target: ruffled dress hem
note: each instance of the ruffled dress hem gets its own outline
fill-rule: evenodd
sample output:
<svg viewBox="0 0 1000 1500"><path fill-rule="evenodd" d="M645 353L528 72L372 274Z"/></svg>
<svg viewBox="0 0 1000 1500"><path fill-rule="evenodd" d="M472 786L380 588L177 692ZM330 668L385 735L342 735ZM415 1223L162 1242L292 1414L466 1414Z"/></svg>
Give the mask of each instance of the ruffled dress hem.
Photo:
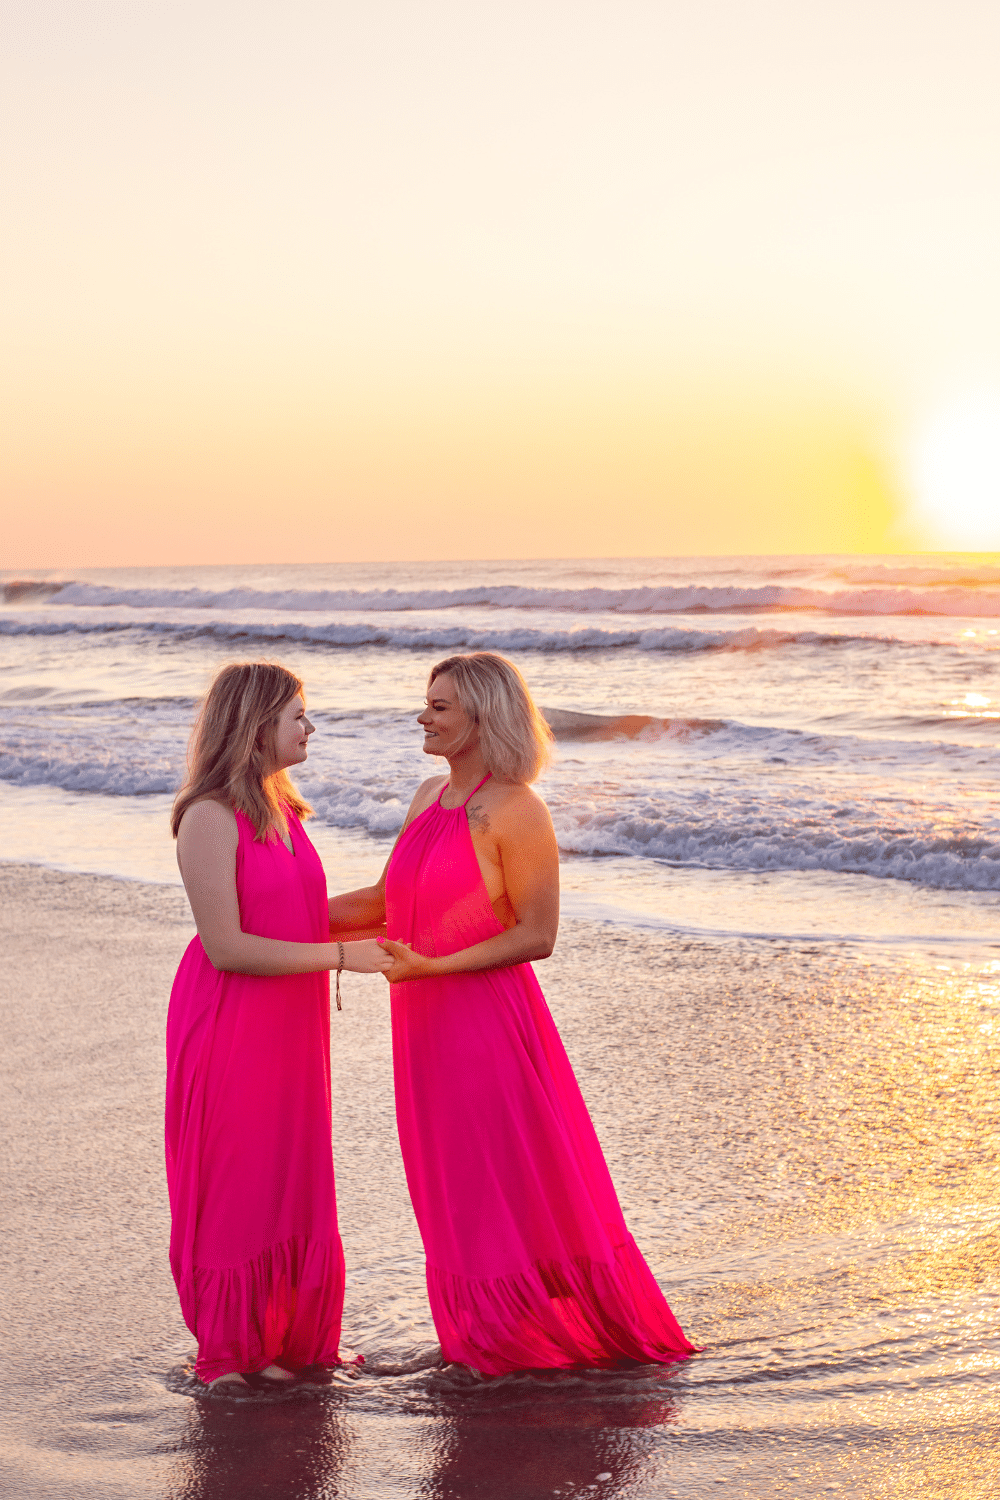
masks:
<svg viewBox="0 0 1000 1500"><path fill-rule="evenodd" d="M311 1237L292 1237L237 1266L215 1269L194 1266L188 1275L177 1278L181 1305L186 1325L213 1354L207 1359L199 1355L194 1371L205 1384L229 1372L254 1373L275 1362L292 1371L316 1365L338 1365L345 1272L341 1240L319 1240Z"/></svg>
<svg viewBox="0 0 1000 1500"><path fill-rule="evenodd" d="M427 1264L428 1291L444 1361L465 1364L488 1376L528 1369L586 1367L607 1368L626 1363L671 1363L700 1351L688 1341L632 1238L613 1248L611 1263L581 1257L568 1261L538 1261L522 1272L486 1279L466 1278Z"/></svg>

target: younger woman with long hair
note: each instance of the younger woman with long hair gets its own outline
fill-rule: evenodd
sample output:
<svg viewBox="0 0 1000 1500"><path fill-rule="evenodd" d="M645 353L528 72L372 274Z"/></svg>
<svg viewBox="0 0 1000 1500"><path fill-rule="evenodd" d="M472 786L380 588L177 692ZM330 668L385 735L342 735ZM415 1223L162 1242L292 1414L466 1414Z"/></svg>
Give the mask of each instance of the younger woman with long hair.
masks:
<svg viewBox="0 0 1000 1500"><path fill-rule="evenodd" d="M170 1259L185 1321L198 1342L197 1374L206 1384L244 1386L247 1373L282 1381L306 1366L337 1363L344 1284L344 1263L337 1223L333 1164L329 1051L329 970L383 971L390 962L375 940L333 942L324 871L301 821L311 812L288 778L288 767L305 761L313 725L306 719L302 682L279 664L257 662L227 666L217 675L206 697L192 737L188 777L175 802L172 821L182 876L198 930L181 961L171 995L167 1026L166 1158L172 1220Z"/></svg>
<svg viewBox="0 0 1000 1500"><path fill-rule="evenodd" d="M548 756L550 734L516 666L494 652L449 657L431 670L423 713L424 752L447 759L450 774L431 778L418 789L381 883L333 900L331 910L360 928L387 919L397 1120L407 1180L426 1252L427 1288L443 1357L490 1375L537 1367L608 1366L624 1361L667 1362L693 1352L626 1226L594 1127L530 961L548 957L556 940L559 903L558 852L549 812L530 786Z"/></svg>

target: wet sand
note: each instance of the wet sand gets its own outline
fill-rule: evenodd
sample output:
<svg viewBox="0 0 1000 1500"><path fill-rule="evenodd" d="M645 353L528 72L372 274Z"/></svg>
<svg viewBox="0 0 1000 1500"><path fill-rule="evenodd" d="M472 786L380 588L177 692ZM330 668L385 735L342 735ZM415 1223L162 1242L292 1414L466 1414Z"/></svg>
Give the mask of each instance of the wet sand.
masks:
<svg viewBox="0 0 1000 1500"><path fill-rule="evenodd" d="M168 1216L162 1166L163 1026L172 973L193 929L183 892L170 888L0 864L6 955L3 977L4 1228L0 1256L5 1322L0 1494L26 1500L376 1500L539 1500L550 1496L638 1500L709 1495L984 1500L1000 1490L998 1342L998 974L899 961L894 967L817 946L690 942L583 922L565 923L557 953L538 970L594 1116L632 1228L685 1328L707 1351L672 1369L518 1376L486 1383L436 1366L418 1243L393 1130L387 994L381 980L347 976L344 1015L334 1017L335 1158L349 1284L344 1333L369 1361L359 1375L238 1401L202 1396L188 1373L193 1344L180 1318L167 1263Z"/></svg>

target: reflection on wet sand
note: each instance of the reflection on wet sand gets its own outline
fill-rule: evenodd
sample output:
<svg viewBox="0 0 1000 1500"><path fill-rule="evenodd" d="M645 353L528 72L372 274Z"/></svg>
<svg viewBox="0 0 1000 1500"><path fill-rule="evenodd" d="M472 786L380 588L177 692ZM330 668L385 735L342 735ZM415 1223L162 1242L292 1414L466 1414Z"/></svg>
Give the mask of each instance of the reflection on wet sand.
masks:
<svg viewBox="0 0 1000 1500"><path fill-rule="evenodd" d="M352 1442L343 1420L341 1399L324 1397L280 1400L202 1398L194 1401L179 1446L178 1466L163 1500L289 1500L331 1500L338 1492L338 1482Z"/></svg>
<svg viewBox="0 0 1000 1500"><path fill-rule="evenodd" d="M670 943L657 933L568 920L545 983L607 1153L629 1225L670 1299L705 1352L671 1370L521 1376L483 1383L437 1367L419 1241L394 1143L391 1049L381 980L356 975L332 1057L338 1192L349 1270L345 1330L368 1362L351 1377L235 1402L205 1397L181 1365L192 1353L166 1260L169 1229L160 1139L163 1003L189 928L177 894L165 889L0 865L0 889L11 926L4 1039L14 1086L0 1088L5 1232L0 1238L5 1374L0 1400L0 1490L19 1500L548 1500L699 1500L710 1493L741 1500L996 1500L1000 1406L1000 1154L1000 964L831 951L829 945ZM109 953L130 955L108 980Z"/></svg>
<svg viewBox="0 0 1000 1500"><path fill-rule="evenodd" d="M581 1376L559 1372L510 1378L480 1387L446 1392L443 1379L437 1381L432 1406L436 1451L432 1475L420 1494L430 1500L466 1500L473 1495L490 1500L549 1500L554 1496L585 1496L609 1500L650 1473L657 1430L678 1421L677 1403L663 1388L669 1376L644 1370L617 1374L593 1371Z"/></svg>
<svg viewBox="0 0 1000 1500"><path fill-rule="evenodd" d="M485 1381L450 1366L420 1376L403 1403L417 1428L397 1408L400 1391L373 1388L395 1386L394 1380L360 1380L349 1393L309 1385L277 1396L261 1393L233 1399L200 1395L192 1403L164 1500L334 1500L338 1495L356 1500L386 1492L434 1500L544 1500L571 1496L611 1500L662 1474L662 1453L656 1451L664 1430L679 1423L679 1402L669 1389L673 1371L638 1367L621 1371L537 1372ZM385 1425L384 1397L388 1394L397 1412Z"/></svg>

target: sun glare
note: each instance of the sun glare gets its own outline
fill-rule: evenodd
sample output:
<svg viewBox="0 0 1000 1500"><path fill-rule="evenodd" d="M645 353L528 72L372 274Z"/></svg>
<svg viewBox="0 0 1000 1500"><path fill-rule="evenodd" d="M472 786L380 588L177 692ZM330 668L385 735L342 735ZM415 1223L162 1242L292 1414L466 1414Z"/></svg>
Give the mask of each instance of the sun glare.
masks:
<svg viewBox="0 0 1000 1500"><path fill-rule="evenodd" d="M941 408L918 435L910 456L910 481L918 523L927 531L932 544L962 550L994 549L1000 546L1000 389L985 389L969 393Z"/></svg>

